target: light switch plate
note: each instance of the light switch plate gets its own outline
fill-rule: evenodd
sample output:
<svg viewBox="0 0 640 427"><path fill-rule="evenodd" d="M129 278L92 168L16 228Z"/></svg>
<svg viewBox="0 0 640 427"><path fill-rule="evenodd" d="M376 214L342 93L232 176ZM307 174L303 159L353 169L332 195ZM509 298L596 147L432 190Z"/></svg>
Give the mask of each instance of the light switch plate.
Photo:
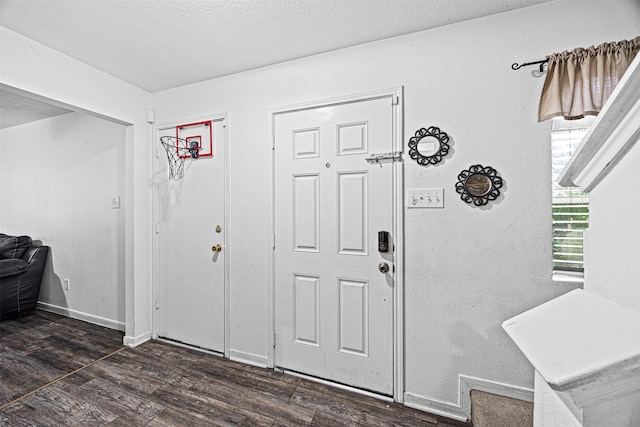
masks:
<svg viewBox="0 0 640 427"><path fill-rule="evenodd" d="M112 203L112 209L120 209L120 197L118 196L114 197L113 196Z"/></svg>
<svg viewBox="0 0 640 427"><path fill-rule="evenodd" d="M418 188L416 189L407 189L407 208L444 208L444 192L443 188Z"/></svg>

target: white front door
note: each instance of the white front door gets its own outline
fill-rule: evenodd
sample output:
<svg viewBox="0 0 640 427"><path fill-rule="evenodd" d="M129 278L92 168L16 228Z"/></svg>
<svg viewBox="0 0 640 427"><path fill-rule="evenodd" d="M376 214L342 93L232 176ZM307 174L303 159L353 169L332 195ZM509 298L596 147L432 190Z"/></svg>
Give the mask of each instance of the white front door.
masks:
<svg viewBox="0 0 640 427"><path fill-rule="evenodd" d="M179 180L171 180L168 176L166 151L159 142L158 177L158 276L157 333L159 337L218 352L224 352L225 322L225 236L227 231L225 225L225 119L211 120L212 155L192 159L188 156L184 161L184 177ZM181 137L196 138L203 146L203 153L210 153L208 144L209 130L204 121L184 128ZM162 136L176 136L176 126L159 129L158 141ZM220 244L221 252L213 252L211 248Z"/></svg>
<svg viewBox="0 0 640 427"><path fill-rule="evenodd" d="M393 97L375 99L275 114L274 215L275 241L274 289L275 295L275 365L281 368L388 395L393 395L394 349L394 289L395 285L393 235L389 252L379 252L378 231L392 232L394 215L392 162L370 163L364 160L373 154L393 152ZM385 262L390 270L384 274L378 267Z"/></svg>

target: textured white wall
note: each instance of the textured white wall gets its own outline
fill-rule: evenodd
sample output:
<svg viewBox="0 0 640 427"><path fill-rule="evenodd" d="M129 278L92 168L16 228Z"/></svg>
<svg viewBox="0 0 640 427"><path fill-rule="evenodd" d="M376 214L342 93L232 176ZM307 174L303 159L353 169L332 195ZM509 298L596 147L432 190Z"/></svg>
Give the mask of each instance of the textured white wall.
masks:
<svg viewBox="0 0 640 427"><path fill-rule="evenodd" d="M27 234L51 247L51 264L47 270L39 301L124 325L125 244L124 209L111 209L112 197L120 196L124 202L124 165L125 127L80 113L73 113L1 130L0 137L4 148L0 154L0 177L2 196L0 208L2 232L10 234ZM70 279L69 291L63 290L63 279Z"/></svg>
<svg viewBox="0 0 640 427"><path fill-rule="evenodd" d="M452 153L439 166L421 167L406 157L405 187L445 187L445 209L406 211L406 392L419 398L458 405L458 373L529 388L533 386L533 370L499 326L506 319L572 289L571 285L551 282L550 168L549 123L536 123L537 106L543 79L531 76L534 67L512 72L511 63L543 59L546 54L576 47L635 37L640 26L640 6L635 2L587 2L561 1L343 50L157 93L152 98L159 123L220 112L229 113L230 197L230 277L231 349L237 352L267 356L267 309L268 215L269 163L268 108L404 85L405 144L418 128L436 125L453 139ZM474 208L460 201L454 189L457 173L475 163L494 166L504 179L503 196L487 209Z"/></svg>

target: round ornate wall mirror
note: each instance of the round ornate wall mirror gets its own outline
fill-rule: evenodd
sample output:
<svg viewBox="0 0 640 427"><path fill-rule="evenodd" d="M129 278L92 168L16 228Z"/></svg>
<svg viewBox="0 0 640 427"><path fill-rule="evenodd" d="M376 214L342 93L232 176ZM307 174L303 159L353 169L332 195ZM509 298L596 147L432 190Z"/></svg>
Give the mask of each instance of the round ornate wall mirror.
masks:
<svg viewBox="0 0 640 427"><path fill-rule="evenodd" d="M416 148L421 155L425 157L430 157L437 153L440 149L440 141L436 138L432 136L424 136L418 141Z"/></svg>
<svg viewBox="0 0 640 427"><path fill-rule="evenodd" d="M439 128L432 126L427 129L422 128L415 132L415 136L411 138L408 144L410 157L415 160L419 164L423 165L430 164L435 164L441 161L443 157L449 152L449 144L448 146L449 137L445 132L441 132Z"/></svg>
<svg viewBox="0 0 640 427"><path fill-rule="evenodd" d="M503 186L502 178L497 176L497 171L491 167L484 167L481 165L473 165L467 170L463 170L458 176L458 181L456 184L456 192L461 195L461 199L467 203L472 203L477 206L487 205L488 201L495 200L500 194L499 189Z"/></svg>
<svg viewBox="0 0 640 427"><path fill-rule="evenodd" d="M466 190L470 195L478 197L483 196L489 192L492 187L492 183L490 178L486 175L480 173L476 173L469 176L465 182L465 186Z"/></svg>

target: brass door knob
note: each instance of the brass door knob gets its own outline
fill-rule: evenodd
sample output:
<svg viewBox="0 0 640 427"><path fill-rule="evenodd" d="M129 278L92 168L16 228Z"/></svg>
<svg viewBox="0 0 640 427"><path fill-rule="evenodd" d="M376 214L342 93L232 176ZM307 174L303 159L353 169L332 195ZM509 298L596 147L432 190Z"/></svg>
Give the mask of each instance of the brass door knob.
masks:
<svg viewBox="0 0 640 427"><path fill-rule="evenodd" d="M215 253L218 253L222 251L222 246L221 244L217 244L217 245L212 246L211 250Z"/></svg>
<svg viewBox="0 0 640 427"><path fill-rule="evenodd" d="M381 262L378 266L378 268L381 273L385 273L389 272L390 268L388 264L385 262Z"/></svg>

